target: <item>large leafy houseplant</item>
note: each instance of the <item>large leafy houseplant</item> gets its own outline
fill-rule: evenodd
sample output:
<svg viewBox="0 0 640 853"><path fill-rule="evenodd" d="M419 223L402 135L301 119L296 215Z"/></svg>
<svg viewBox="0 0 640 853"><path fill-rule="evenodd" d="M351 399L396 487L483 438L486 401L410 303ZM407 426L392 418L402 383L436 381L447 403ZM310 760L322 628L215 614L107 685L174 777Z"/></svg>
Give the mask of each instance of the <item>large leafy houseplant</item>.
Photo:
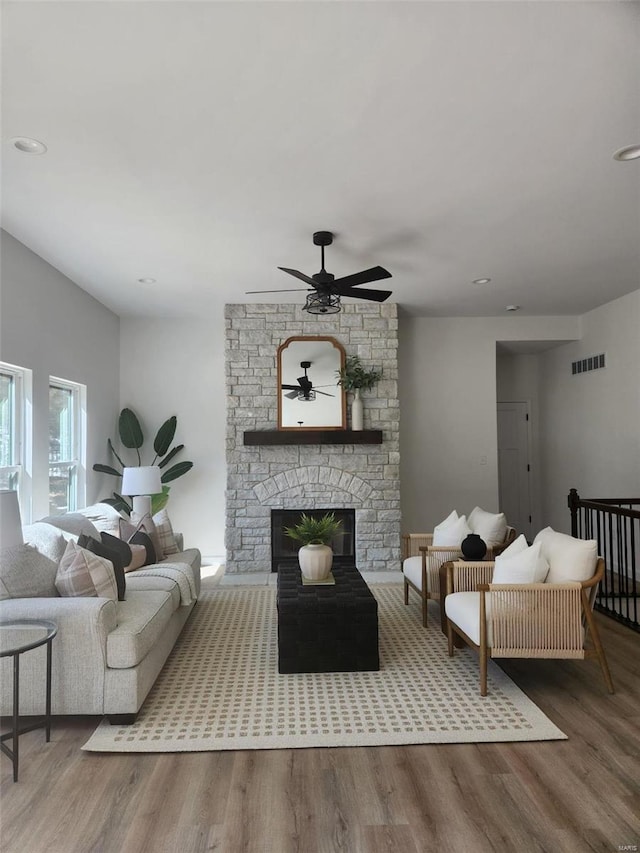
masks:
<svg viewBox="0 0 640 853"><path fill-rule="evenodd" d="M192 461L182 461L166 467L184 448L183 444L172 446L177 426L177 417L174 415L166 420L158 430L153 443L153 447L155 455L150 465L158 465L161 471L162 492L152 496L152 513L156 513L165 506L169 498L169 488L168 483L187 473L193 466ZM130 408L124 408L119 414L118 427L120 441L123 447L135 451L138 466L142 465L141 449L144 443L144 435L138 418ZM113 442L109 438L108 448L111 455L120 466L120 471L112 465L97 463L92 466L94 471L108 474L121 478L125 467L132 467L132 463L126 463L115 449ZM132 508L128 502L118 491L114 491L113 496L101 500L128 514Z"/></svg>
<svg viewBox="0 0 640 853"><path fill-rule="evenodd" d="M382 370L378 370L374 368L369 369L365 368L358 355L346 357L344 366L336 372L338 379L338 384L342 386L346 391L367 390L371 390L382 377Z"/></svg>

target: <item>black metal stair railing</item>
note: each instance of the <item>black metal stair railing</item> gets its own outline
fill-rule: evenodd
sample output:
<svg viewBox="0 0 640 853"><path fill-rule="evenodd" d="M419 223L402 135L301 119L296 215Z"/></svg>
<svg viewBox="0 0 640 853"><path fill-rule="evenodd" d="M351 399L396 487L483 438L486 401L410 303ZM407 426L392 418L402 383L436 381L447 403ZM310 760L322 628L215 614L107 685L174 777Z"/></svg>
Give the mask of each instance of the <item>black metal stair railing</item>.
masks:
<svg viewBox="0 0 640 853"><path fill-rule="evenodd" d="M597 498L582 500L575 489L571 489L567 499L571 515L571 533L575 538L596 539L599 547L598 552L605 560L605 573L596 598L595 609L640 632L640 573L638 565L638 550L640 542L640 498L605 499Z"/></svg>

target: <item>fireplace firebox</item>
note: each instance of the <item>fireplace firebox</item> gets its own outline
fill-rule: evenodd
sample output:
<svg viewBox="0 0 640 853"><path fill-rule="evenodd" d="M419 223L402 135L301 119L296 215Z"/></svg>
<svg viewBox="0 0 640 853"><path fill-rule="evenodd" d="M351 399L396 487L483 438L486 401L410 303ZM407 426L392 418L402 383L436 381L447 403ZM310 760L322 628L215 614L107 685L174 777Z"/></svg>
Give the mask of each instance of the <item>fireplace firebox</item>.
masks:
<svg viewBox="0 0 640 853"><path fill-rule="evenodd" d="M314 518L319 518L330 512L335 514L336 519L342 521L342 533L335 537L330 544L334 554L334 565L355 565L355 509L334 509L271 509L271 572L276 572L279 564L297 564L298 560L297 556L300 545L284 533L284 528L293 526L299 522L303 513Z"/></svg>

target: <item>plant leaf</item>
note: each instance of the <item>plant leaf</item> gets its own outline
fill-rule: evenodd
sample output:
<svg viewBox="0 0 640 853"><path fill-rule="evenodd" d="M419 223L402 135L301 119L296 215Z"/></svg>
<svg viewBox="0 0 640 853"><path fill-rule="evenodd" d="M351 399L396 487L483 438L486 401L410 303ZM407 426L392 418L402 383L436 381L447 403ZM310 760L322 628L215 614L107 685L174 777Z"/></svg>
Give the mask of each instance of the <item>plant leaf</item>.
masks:
<svg viewBox="0 0 640 853"><path fill-rule="evenodd" d="M154 515L166 506L169 499L170 486L163 485L162 492L152 496L152 515Z"/></svg>
<svg viewBox="0 0 640 853"><path fill-rule="evenodd" d="M110 451L116 458L124 470L125 464L116 451L110 438L108 440L108 447Z"/></svg>
<svg viewBox="0 0 640 853"><path fill-rule="evenodd" d="M161 468L165 467L171 459L175 457L175 455L179 452L184 448L184 444L176 446L168 453L166 457L161 460L157 465Z"/></svg>
<svg viewBox="0 0 640 853"><path fill-rule="evenodd" d="M157 432L154 442L154 450L158 457L162 457L167 453L175 434L177 423L177 417L174 415L165 421Z"/></svg>
<svg viewBox="0 0 640 853"><path fill-rule="evenodd" d="M112 506L119 511L123 512L129 516L132 508L126 500L119 494L114 492L113 494L113 498L106 498L101 500L101 502Z"/></svg>
<svg viewBox="0 0 640 853"><path fill-rule="evenodd" d="M121 476L121 472L110 466L98 463L93 464L93 470L100 473L104 473L113 475L119 477Z"/></svg>
<svg viewBox="0 0 640 853"><path fill-rule="evenodd" d="M138 449L142 446L144 439L141 427L138 419L134 412L128 408L124 408L121 412L119 418L119 433L123 445L128 448Z"/></svg>
<svg viewBox="0 0 640 853"><path fill-rule="evenodd" d="M170 468L161 475L161 483L167 483L185 474L193 467L193 462L188 461L178 463Z"/></svg>

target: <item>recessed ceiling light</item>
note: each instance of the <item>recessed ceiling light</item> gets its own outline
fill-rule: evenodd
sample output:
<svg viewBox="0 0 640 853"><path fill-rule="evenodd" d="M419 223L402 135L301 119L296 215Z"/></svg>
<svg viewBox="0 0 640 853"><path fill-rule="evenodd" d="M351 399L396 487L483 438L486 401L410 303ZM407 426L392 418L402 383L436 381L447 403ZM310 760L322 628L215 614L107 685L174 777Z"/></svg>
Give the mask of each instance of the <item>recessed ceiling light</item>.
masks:
<svg viewBox="0 0 640 853"><path fill-rule="evenodd" d="M34 154L44 154L47 150L47 146L43 143L35 139L24 137L16 137L11 140L15 148L23 153Z"/></svg>
<svg viewBox="0 0 640 853"><path fill-rule="evenodd" d="M152 284L156 283L156 279L155 278L147 277L142 277L144 278L139 278L138 281L139 283L148 284Z"/></svg>
<svg viewBox="0 0 640 853"><path fill-rule="evenodd" d="M626 161L638 159L640 158L640 144L633 144L624 147L616 151L613 155L613 159L620 161Z"/></svg>
<svg viewBox="0 0 640 853"><path fill-rule="evenodd" d="M481 278L475 279L472 283L481 285L489 283L491 279L486 277L485 278Z"/></svg>
<svg viewBox="0 0 640 853"><path fill-rule="evenodd" d="M512 305L507 305L505 310L512 312L519 310L521 306L510 304Z"/></svg>

